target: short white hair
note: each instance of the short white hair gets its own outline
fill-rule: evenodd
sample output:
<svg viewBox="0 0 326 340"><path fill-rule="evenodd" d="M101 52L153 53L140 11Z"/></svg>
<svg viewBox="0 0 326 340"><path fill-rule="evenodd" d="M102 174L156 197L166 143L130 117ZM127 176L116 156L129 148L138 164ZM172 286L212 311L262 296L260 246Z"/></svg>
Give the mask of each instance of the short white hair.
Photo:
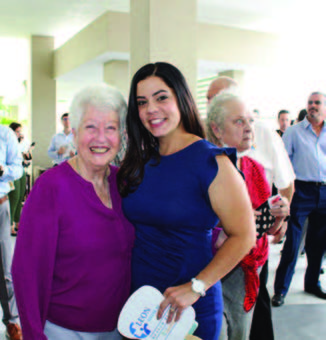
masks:
<svg viewBox="0 0 326 340"><path fill-rule="evenodd" d="M117 112L119 118L120 134L124 133L125 129L126 120L127 106L126 102L123 96L119 90L104 83L87 86L78 92L77 92L73 98L70 108L69 116L71 124L71 127L77 131L84 115L88 107L92 107L102 112L105 111L113 111Z"/></svg>
<svg viewBox="0 0 326 340"><path fill-rule="evenodd" d="M224 91L220 94L215 96L212 100L208 108L206 123L207 139L212 143L218 145L222 143L216 136L213 130L212 125L214 125L223 131L224 127L225 118L229 113L226 107L227 103L232 102L243 102L243 99L238 95L228 91Z"/></svg>

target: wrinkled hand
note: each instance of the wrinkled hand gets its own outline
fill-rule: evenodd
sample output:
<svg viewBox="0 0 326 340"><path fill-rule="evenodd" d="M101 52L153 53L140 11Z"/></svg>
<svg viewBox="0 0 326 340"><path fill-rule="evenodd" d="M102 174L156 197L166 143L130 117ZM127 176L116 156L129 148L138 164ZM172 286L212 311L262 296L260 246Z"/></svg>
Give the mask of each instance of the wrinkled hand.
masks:
<svg viewBox="0 0 326 340"><path fill-rule="evenodd" d="M191 282L187 283L179 286L167 288L163 295L165 298L160 305L157 315L157 318L160 319L163 315L166 308L170 308L169 314L167 319L167 323L169 323L173 320L178 321L179 320L184 309L185 309L193 304L200 298L199 294L193 292L191 286Z"/></svg>
<svg viewBox="0 0 326 340"><path fill-rule="evenodd" d="M279 243L283 238L286 232L288 223L286 222L284 222L279 230L274 234L273 235L272 243L275 244Z"/></svg>
<svg viewBox="0 0 326 340"><path fill-rule="evenodd" d="M287 198L282 196L280 200L273 205L270 209L271 214L276 217L284 218L289 215L290 207L290 206L289 202Z"/></svg>
<svg viewBox="0 0 326 340"><path fill-rule="evenodd" d="M268 235L274 235L279 232L280 228L282 227L284 218L282 217L276 217L275 221L271 227L268 231Z"/></svg>

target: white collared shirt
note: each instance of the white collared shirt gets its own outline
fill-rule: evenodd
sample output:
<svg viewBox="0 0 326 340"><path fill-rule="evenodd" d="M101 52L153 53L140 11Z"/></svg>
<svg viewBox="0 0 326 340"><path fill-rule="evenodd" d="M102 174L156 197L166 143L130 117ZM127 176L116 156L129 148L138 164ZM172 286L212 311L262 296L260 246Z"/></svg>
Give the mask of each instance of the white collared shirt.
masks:
<svg viewBox="0 0 326 340"><path fill-rule="evenodd" d="M250 151L248 155L260 163L264 167L267 179L270 185L274 184L278 189L286 189L295 179L295 174L283 142L281 138L277 133L262 122L257 121L254 128L255 140L255 146Z"/></svg>
<svg viewBox="0 0 326 340"><path fill-rule="evenodd" d="M60 132L55 135L52 138L50 145L48 149L48 154L55 164L59 164L65 160L70 158L70 151L75 151L75 150L72 131L67 136L64 132ZM64 154L58 155L57 151L63 146L66 147L66 151Z"/></svg>

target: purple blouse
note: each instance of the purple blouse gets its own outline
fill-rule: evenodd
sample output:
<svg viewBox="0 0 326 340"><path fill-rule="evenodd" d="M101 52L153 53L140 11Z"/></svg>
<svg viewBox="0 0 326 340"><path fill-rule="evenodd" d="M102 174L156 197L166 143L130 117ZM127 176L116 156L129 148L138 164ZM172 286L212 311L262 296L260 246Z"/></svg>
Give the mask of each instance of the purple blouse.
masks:
<svg viewBox="0 0 326 340"><path fill-rule="evenodd" d="M130 268L131 254L134 238L134 227L124 218L121 207L121 199L117 189L116 176L117 168L112 166L109 178L110 192L113 209L107 208L98 197L92 184L78 175L68 163L64 163L47 171L38 178L27 200L22 212L19 234L17 238L12 269L14 287L23 331L24 340L40 340L47 339L43 331L46 320L68 329L87 332L104 332L116 329L119 313L129 295L130 287Z"/></svg>

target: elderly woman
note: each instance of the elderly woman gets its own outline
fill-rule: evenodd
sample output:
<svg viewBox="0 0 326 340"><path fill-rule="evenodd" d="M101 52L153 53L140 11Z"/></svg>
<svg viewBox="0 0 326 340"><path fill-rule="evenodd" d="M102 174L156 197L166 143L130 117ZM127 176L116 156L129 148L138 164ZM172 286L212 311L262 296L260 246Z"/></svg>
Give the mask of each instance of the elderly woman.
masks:
<svg viewBox="0 0 326 340"><path fill-rule="evenodd" d="M130 288L130 264L134 233L133 227L123 216L116 180L117 168L109 165L118 153L120 146L120 131L124 131L126 104L121 94L116 90L105 85L96 85L84 89L74 97L70 111L74 138L78 154L73 158L47 171L38 178L29 196L23 209L19 234L17 240L12 269L14 285L22 327L24 340L66 339L101 340L122 339L116 329L119 313L128 296Z"/></svg>
<svg viewBox="0 0 326 340"><path fill-rule="evenodd" d="M226 93L215 97L209 107L207 121L207 131L209 141L219 146L227 146L236 148L238 157L237 164L239 169L243 172L254 211L267 200L271 194L270 189L263 167L257 162L246 155L249 151L253 144L253 113L247 109L241 98L232 94ZM248 339L248 332L250 328L251 312L257 297L259 286L259 279L258 272L268 258L268 242L266 232L262 237L258 239L255 246L233 271L230 272L222 281L224 305L224 315L227 327L227 338L230 340L243 340ZM285 216L288 214L288 203L284 197L277 204L273 205L271 212L276 218L275 222L268 233L274 233L280 228ZM221 244L225 236L222 231L216 244ZM257 216L261 212L254 212Z"/></svg>

